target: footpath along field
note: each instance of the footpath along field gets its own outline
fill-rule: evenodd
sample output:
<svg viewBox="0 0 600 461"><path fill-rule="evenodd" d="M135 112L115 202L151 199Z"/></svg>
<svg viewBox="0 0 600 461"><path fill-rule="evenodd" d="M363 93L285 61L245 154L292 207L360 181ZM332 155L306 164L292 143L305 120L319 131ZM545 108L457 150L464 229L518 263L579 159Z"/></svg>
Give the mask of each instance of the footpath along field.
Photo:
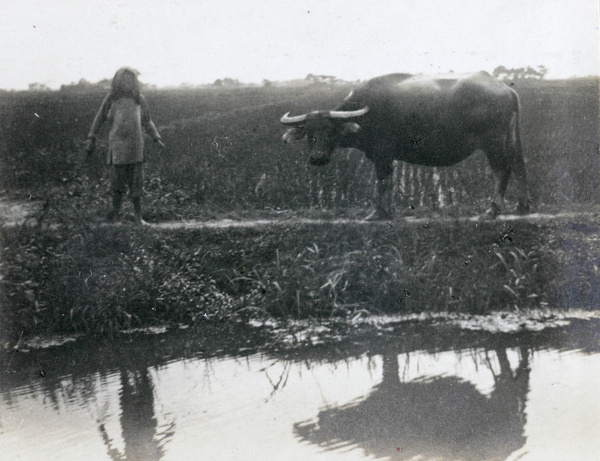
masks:
<svg viewBox="0 0 600 461"><path fill-rule="evenodd" d="M280 115L332 107L351 90L351 86L315 86L300 88L249 88L146 91L152 113L167 146L165 152L148 146L145 219L154 223L188 220L321 218L324 222L303 224L299 222L262 227L199 229L100 225L108 207L107 181L101 146L97 155L87 160L81 147L102 93L0 93L0 179L4 200L23 199L41 204L31 225L2 228L0 323L7 338L25 334L87 331L97 333L168 322L183 323L265 317L294 318L353 317L367 313L452 312L484 313L496 310L595 308L600 300L598 236L598 80L514 82L522 103L522 135L536 210L552 214L574 212L581 214L547 220L519 220L478 223L451 218L473 216L485 210L492 185L483 156L476 156L455 167L436 170L397 164L394 199L398 217L391 225L360 223L372 204L374 189L372 167L358 151L341 152L325 169L311 168L298 148L281 145ZM512 187L508 188L508 209L514 208ZM407 215L424 218L427 223L405 221Z"/></svg>

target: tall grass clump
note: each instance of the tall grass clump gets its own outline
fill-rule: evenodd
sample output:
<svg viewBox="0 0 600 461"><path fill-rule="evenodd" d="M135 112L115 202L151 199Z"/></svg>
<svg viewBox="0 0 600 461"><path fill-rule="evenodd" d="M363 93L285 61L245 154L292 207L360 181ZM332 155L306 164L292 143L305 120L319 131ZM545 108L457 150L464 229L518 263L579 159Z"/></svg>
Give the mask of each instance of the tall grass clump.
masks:
<svg viewBox="0 0 600 461"><path fill-rule="evenodd" d="M512 227L495 223L483 225L465 232L464 224L451 225L406 226L395 230L381 227L339 226L323 226L318 238L309 232L288 231L293 237L293 245L282 244L269 259L258 263L246 275L231 280L237 289L250 290L254 304L275 317L316 317L345 316L367 311L373 313L454 312L484 313L494 310L515 310L547 306L552 296L555 270L558 263L557 255L549 246L547 235L534 226L520 226L518 234Z"/></svg>
<svg viewBox="0 0 600 461"><path fill-rule="evenodd" d="M480 314L498 310L518 311L531 308L594 309L599 305L600 281L597 238L598 225L589 222L580 224L557 221L539 224L524 221L504 222L404 223L398 220L394 226L358 223L306 225L283 224L260 228L159 230L140 229L132 225L92 226L72 223L59 226L27 226L2 229L2 265L0 269L0 319L5 334L84 331L104 334L128 328L162 324L241 320L264 316L284 319L309 318L352 317L360 313L381 313L462 312Z"/></svg>
<svg viewBox="0 0 600 461"><path fill-rule="evenodd" d="M237 307L237 301L221 289L203 265L201 258L166 243L154 232L141 232L133 226L93 227L77 225L64 225L57 228L27 226L2 229L2 260L0 286L0 322L7 337L13 337L18 334L81 332L107 334L134 327L231 319Z"/></svg>

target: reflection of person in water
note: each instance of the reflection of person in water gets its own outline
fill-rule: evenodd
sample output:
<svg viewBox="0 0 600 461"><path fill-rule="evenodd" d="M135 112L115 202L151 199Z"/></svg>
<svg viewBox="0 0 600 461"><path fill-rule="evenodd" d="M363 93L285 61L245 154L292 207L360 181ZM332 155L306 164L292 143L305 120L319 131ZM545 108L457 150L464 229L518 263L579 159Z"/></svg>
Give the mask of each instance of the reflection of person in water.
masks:
<svg viewBox="0 0 600 461"><path fill-rule="evenodd" d="M121 422L122 434L125 444L125 456L128 461L157 461L162 458L163 452L156 438L157 426L157 421L154 415L154 403L153 386L147 370L127 372L121 372Z"/></svg>
<svg viewBox="0 0 600 461"><path fill-rule="evenodd" d="M122 437L125 445L125 453L121 454L118 450L112 447L112 443L103 425L100 426L100 431L105 444L108 449L108 454L113 461L119 460L136 461L157 461L163 458L163 444L157 434L157 422L154 412L154 398L153 385L147 369L133 371L121 370L121 389L120 396ZM171 437L172 433L167 431L165 438Z"/></svg>
<svg viewBox="0 0 600 461"><path fill-rule="evenodd" d="M437 377L425 380L402 383L399 378L398 354L394 353L383 356L383 380L366 399L354 402L342 407L324 410L319 413L318 422L296 423L294 430L296 435L302 439L332 449L348 446L360 446L370 455L398 459L411 458L419 455L438 459L457 459L472 460L504 458L524 445L525 402L529 384L528 352L523 350L518 368L513 374L504 349L498 349L496 353L501 370L499 376L495 376L495 389L489 397L482 394L470 383L455 377Z"/></svg>

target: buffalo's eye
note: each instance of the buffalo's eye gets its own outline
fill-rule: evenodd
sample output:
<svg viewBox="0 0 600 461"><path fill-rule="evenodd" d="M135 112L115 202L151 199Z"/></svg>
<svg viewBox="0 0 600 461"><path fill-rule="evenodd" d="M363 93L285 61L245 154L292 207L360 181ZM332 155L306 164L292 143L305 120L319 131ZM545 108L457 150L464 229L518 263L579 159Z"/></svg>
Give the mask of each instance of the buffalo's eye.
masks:
<svg viewBox="0 0 600 461"><path fill-rule="evenodd" d="M315 136L313 135L309 135L308 138L309 142L314 144L317 141Z"/></svg>

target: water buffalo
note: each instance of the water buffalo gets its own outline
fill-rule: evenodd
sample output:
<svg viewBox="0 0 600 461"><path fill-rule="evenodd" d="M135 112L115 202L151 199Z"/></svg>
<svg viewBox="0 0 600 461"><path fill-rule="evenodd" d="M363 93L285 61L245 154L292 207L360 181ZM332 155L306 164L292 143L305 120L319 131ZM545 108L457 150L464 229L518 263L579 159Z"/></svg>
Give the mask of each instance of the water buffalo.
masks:
<svg viewBox="0 0 600 461"><path fill-rule="evenodd" d="M485 152L495 178L495 190L490 209L485 214L493 218L500 213L511 172L515 174L519 192L518 213L529 212L529 203L526 180L526 172L519 131L519 119L520 105L517 93L511 88L485 72L460 76L456 74L440 76L413 76L406 74L392 74L372 79L360 88L350 93L335 110L321 110L291 117L287 112L281 119L281 123L290 127L283 136L284 143L307 138L311 164L324 165L330 161L333 151L338 148L355 148L363 151L374 164L377 178L376 210L366 219L372 220L387 219L391 216L391 175L395 159L418 165L435 166L448 166L460 162L478 150Z"/></svg>

